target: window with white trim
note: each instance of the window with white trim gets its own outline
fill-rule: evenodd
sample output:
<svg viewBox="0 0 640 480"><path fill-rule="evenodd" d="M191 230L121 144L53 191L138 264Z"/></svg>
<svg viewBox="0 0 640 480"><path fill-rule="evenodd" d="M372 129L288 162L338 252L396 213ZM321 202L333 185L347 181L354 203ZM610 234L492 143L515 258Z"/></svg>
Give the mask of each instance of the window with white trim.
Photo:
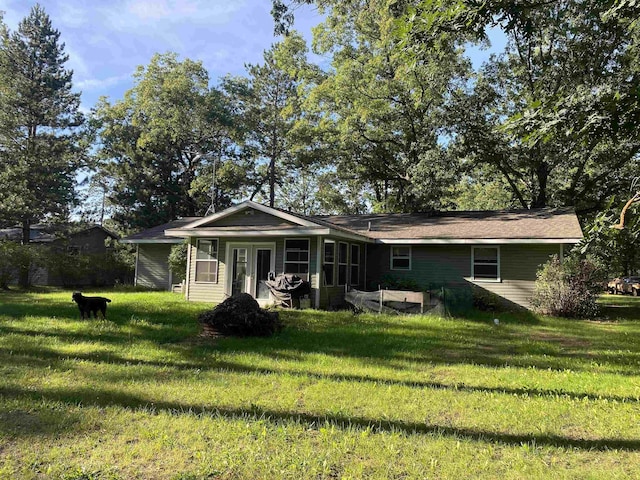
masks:
<svg viewBox="0 0 640 480"><path fill-rule="evenodd" d="M196 243L195 276L195 281L198 282L217 283L218 277L218 239L198 239Z"/></svg>
<svg viewBox="0 0 640 480"><path fill-rule="evenodd" d="M391 246L391 270L411 270L411 246Z"/></svg>
<svg viewBox="0 0 640 480"><path fill-rule="evenodd" d="M347 281L348 263L348 243L339 242L338 247L338 285L341 286L346 285Z"/></svg>
<svg viewBox="0 0 640 480"><path fill-rule="evenodd" d="M324 240L324 253L323 270L324 286L334 286L334 276L335 254L335 242L330 240Z"/></svg>
<svg viewBox="0 0 640 480"><path fill-rule="evenodd" d="M350 268L350 284L355 286L359 285L360 247L358 244L351 244L350 261L351 259Z"/></svg>
<svg viewBox="0 0 640 480"><path fill-rule="evenodd" d="M309 272L309 239L287 239L285 242L285 256L284 273L288 273L300 275L307 275Z"/></svg>
<svg viewBox="0 0 640 480"><path fill-rule="evenodd" d="M485 280L500 281L500 252L499 247L486 247L472 247L472 276L474 280Z"/></svg>

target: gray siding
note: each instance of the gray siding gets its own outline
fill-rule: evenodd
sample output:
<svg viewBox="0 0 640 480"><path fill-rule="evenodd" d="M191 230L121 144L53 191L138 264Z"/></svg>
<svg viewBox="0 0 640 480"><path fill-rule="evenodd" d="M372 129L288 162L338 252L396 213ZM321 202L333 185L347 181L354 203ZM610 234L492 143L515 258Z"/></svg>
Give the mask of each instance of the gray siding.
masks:
<svg viewBox="0 0 640 480"><path fill-rule="evenodd" d="M208 226L222 227L231 226L250 226L254 227L259 226L267 226L271 227L275 226L286 227L290 227L297 226L292 223L272 215L252 209L248 209L243 211L232 214L207 225Z"/></svg>
<svg viewBox="0 0 640 480"><path fill-rule="evenodd" d="M170 276L169 271L168 258L172 244L138 244L137 274L136 279L136 285L152 288L170 290Z"/></svg>
<svg viewBox="0 0 640 480"><path fill-rule="evenodd" d="M219 303L226 298L225 290L228 271L226 263L227 247L228 243L275 243L276 247L275 258L275 268L276 274L282 273L284 269L284 250L285 238L294 238L294 237L258 237L250 239L243 237L218 237L218 281L214 283L195 282L196 238L191 239L191 248L187 298L191 301L214 303ZM296 238L308 238L310 242L310 278L312 289L310 297L313 302L315 296L315 290L318 284L318 277L316 273L317 257L317 237L295 237Z"/></svg>
<svg viewBox="0 0 640 480"><path fill-rule="evenodd" d="M500 282L494 282L471 279L471 245L412 245L412 267L410 271L391 270L390 265L391 246L385 245L368 245L367 285L368 289L375 289L386 275L402 280L412 280L422 289L435 288L444 285L473 285L498 295L507 301L522 306L528 307L533 291L537 270L541 264L545 263L551 255L560 253L560 246L552 244L542 244L538 245L500 245Z"/></svg>
<svg viewBox="0 0 640 480"><path fill-rule="evenodd" d="M486 282L472 281L475 285L488 291L492 292L509 301L525 307L530 307L530 300L533 294L536 273L539 267L548 260L551 255L560 253L560 245L546 244L548 245L502 245L500 250L501 260L501 282Z"/></svg>

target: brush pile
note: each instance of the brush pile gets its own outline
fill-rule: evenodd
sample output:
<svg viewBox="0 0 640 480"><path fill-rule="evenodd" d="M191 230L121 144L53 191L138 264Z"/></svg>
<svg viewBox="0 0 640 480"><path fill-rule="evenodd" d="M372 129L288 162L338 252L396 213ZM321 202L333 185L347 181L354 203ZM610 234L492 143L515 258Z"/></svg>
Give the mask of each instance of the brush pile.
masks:
<svg viewBox="0 0 640 480"><path fill-rule="evenodd" d="M282 329L278 312L269 311L261 308L255 299L246 293L239 293L228 298L214 308L199 315L198 320L202 327L202 335L211 337L220 335L245 337L250 336L269 336Z"/></svg>

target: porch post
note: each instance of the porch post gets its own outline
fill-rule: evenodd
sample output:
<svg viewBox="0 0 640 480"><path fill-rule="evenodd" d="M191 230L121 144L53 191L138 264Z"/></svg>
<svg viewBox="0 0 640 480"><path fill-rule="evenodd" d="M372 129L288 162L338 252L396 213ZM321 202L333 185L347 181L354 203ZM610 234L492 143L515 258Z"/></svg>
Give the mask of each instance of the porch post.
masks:
<svg viewBox="0 0 640 480"><path fill-rule="evenodd" d="M320 290L322 283L322 248L323 244L321 236L318 236L317 245L316 278L315 303L315 308L318 309L320 308Z"/></svg>

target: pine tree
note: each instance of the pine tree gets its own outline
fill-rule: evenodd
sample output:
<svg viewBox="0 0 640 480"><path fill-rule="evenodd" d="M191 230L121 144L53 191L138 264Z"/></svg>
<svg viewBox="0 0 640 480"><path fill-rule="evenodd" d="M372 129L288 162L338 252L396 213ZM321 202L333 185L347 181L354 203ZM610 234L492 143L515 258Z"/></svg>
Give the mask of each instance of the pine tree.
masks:
<svg viewBox="0 0 640 480"><path fill-rule="evenodd" d="M75 198L75 173L82 157L78 128L83 122L83 115L79 112L80 94L72 92L73 71L65 68L68 57L60 40L60 32L53 28L50 18L40 6L36 5L13 33L3 28L0 61L0 147L2 162L0 166L0 212L5 221L19 221L23 230L22 243L29 243L30 224L48 217L66 216ZM20 282L24 286L28 280L28 272L22 272Z"/></svg>

